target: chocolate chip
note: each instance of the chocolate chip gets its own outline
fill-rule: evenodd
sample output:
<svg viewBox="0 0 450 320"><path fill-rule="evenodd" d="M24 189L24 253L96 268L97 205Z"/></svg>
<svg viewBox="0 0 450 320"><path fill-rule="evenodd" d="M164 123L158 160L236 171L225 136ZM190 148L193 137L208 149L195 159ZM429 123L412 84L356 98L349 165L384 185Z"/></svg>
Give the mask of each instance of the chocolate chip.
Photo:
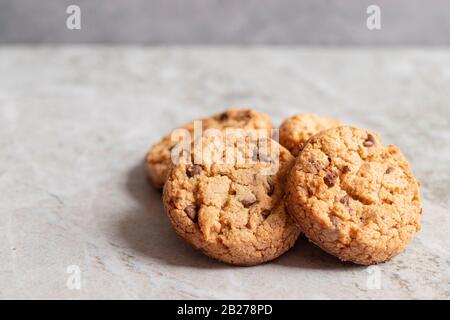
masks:
<svg viewBox="0 0 450 320"><path fill-rule="evenodd" d="M256 148L253 150L252 159L254 162L257 162L258 158L258 149Z"/></svg>
<svg viewBox="0 0 450 320"><path fill-rule="evenodd" d="M390 167L386 170L386 174L389 174L395 171L396 170L392 167Z"/></svg>
<svg viewBox="0 0 450 320"><path fill-rule="evenodd" d="M225 121L229 119L229 116L227 112L225 112L219 115L219 121L221 122Z"/></svg>
<svg viewBox="0 0 450 320"><path fill-rule="evenodd" d="M272 158L271 157L264 154L259 154L259 158L261 162L265 162L270 163L272 162Z"/></svg>
<svg viewBox="0 0 450 320"><path fill-rule="evenodd" d="M258 148L256 148L253 150L252 159L253 161L257 162L259 157L259 161L269 163L273 162L273 160L270 156L263 154L258 154L259 152Z"/></svg>
<svg viewBox="0 0 450 320"><path fill-rule="evenodd" d="M336 184L337 180L337 175L332 172L328 172L323 179L326 185L330 188L334 186Z"/></svg>
<svg viewBox="0 0 450 320"><path fill-rule="evenodd" d="M322 165L319 163L313 160L309 160L309 161L312 165L317 171L318 172L322 170Z"/></svg>
<svg viewBox="0 0 450 320"><path fill-rule="evenodd" d="M256 199L242 199L241 202L245 208L248 208L255 203L256 203Z"/></svg>
<svg viewBox="0 0 450 320"><path fill-rule="evenodd" d="M347 165L345 165L342 169L342 173L345 174L351 171L351 168Z"/></svg>
<svg viewBox="0 0 450 320"><path fill-rule="evenodd" d="M169 210L174 210L172 209L176 208L175 202L172 200L170 200L168 206L169 204Z"/></svg>
<svg viewBox="0 0 450 320"><path fill-rule="evenodd" d="M372 136L374 135L368 134L367 139L363 142L363 146L367 147L371 147L375 145L375 141L376 142L374 137Z"/></svg>
<svg viewBox="0 0 450 320"><path fill-rule="evenodd" d="M338 226L340 224L341 220L340 218L339 220L339 218L335 216L331 216L330 219L330 220L334 226Z"/></svg>
<svg viewBox="0 0 450 320"><path fill-rule="evenodd" d="M349 197L350 196L346 195L340 199L340 203L344 204L346 206L350 205L349 204Z"/></svg>
<svg viewBox="0 0 450 320"><path fill-rule="evenodd" d="M249 110L245 110L241 112L238 117L241 120L249 120L251 117L251 111Z"/></svg>
<svg viewBox="0 0 450 320"><path fill-rule="evenodd" d="M184 210L184 211L192 221L197 222L197 210L196 206L192 205L188 205Z"/></svg>
<svg viewBox="0 0 450 320"><path fill-rule="evenodd" d="M263 218L266 219L271 213L271 211L269 210L262 210L264 211L260 211L262 212L260 213Z"/></svg>
<svg viewBox="0 0 450 320"><path fill-rule="evenodd" d="M302 151L305 145L304 143L299 143L298 148L300 153Z"/></svg>
<svg viewBox="0 0 450 320"><path fill-rule="evenodd" d="M192 166L191 166L186 169L186 173L189 178L190 178L196 175L201 173L203 170L202 166L197 164L196 164Z"/></svg>
<svg viewBox="0 0 450 320"><path fill-rule="evenodd" d="M274 192L275 188L274 183L270 180L268 180L268 188L267 193L270 197Z"/></svg>

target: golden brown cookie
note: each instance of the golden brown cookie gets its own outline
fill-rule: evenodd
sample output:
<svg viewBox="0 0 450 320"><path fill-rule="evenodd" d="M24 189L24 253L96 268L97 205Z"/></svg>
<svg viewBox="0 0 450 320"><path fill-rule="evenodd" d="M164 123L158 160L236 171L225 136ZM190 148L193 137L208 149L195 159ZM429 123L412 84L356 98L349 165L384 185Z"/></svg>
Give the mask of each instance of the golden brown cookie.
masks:
<svg viewBox="0 0 450 320"><path fill-rule="evenodd" d="M324 130L340 126L343 124L340 121L311 113L300 113L286 119L281 125L279 134L280 144L286 148L295 156L297 156L301 150L305 142L312 136Z"/></svg>
<svg viewBox="0 0 450 320"><path fill-rule="evenodd" d="M255 144L246 143L245 149L240 143L231 143L226 145L225 151L217 151L210 140L203 138L202 143L205 154L230 154L233 161L224 163L212 157L204 157L202 162L197 164L177 164L171 167L164 189L163 198L165 209L176 232L190 244L207 255L221 261L236 265L254 265L271 260L281 255L293 245L299 234L298 228L285 210L284 195L285 175L293 162L292 154L277 143L269 139L270 146L279 148L279 157L257 148ZM238 159L248 159L245 163ZM211 163L208 159L214 159Z"/></svg>
<svg viewBox="0 0 450 320"><path fill-rule="evenodd" d="M233 127L247 129L266 129L270 130L272 127L272 123L268 116L251 109L243 109L233 108L226 111L207 118L201 119L202 123L202 129L205 130L212 128L221 129ZM155 187L162 188L165 182L167 173L171 164L171 149L178 141L172 141L171 133L164 137L161 141L152 146L146 157L146 166L148 175ZM187 130L193 135L194 130L194 124L192 122L181 127Z"/></svg>
<svg viewBox="0 0 450 320"><path fill-rule="evenodd" d="M359 264L367 265L386 261L403 250L420 228L421 207L418 181L413 176L407 161L398 148L394 145L384 146L377 134L365 130L345 126L324 131L308 140L295 162L288 179L287 203L289 212L308 238L326 251L345 261L352 261Z"/></svg>

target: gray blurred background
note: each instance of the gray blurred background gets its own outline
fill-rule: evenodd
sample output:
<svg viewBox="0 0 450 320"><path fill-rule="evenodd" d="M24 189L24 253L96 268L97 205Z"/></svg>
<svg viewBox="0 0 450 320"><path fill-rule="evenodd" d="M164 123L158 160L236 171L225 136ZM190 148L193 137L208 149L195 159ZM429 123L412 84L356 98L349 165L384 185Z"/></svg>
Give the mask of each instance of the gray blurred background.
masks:
<svg viewBox="0 0 450 320"><path fill-rule="evenodd" d="M50 0L0 0L0 44L54 44L63 43L134 44L167 45L203 44L253 44L316 45L448 45L450 41L450 0L442 0L256 0ZM82 30L67 30L66 25L67 14L66 8L73 3L81 7ZM371 31L366 28L367 8L371 3L381 7L381 30Z"/></svg>

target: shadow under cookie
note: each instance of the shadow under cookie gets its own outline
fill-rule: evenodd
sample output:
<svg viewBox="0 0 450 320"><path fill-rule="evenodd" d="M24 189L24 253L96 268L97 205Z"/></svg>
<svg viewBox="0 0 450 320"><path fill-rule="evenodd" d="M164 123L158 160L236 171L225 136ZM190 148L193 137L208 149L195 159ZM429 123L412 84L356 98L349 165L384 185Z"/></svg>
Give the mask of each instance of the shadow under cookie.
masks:
<svg viewBox="0 0 450 320"><path fill-rule="evenodd" d="M272 263L287 267L303 269L332 270L345 270L363 268L365 267L348 262L344 262L333 256L327 253L312 243L302 234L297 240L295 245L287 252Z"/></svg>
<svg viewBox="0 0 450 320"><path fill-rule="evenodd" d="M230 268L230 266L223 264L205 256L188 245L173 231L164 210L161 197L161 191L152 187L146 177L144 164L139 164L132 168L128 174L126 186L128 192L136 202L136 207L125 213L125 218L120 220L116 228L119 237L125 241L127 247L146 256L159 260L171 265L210 269L215 268Z"/></svg>
<svg viewBox="0 0 450 320"><path fill-rule="evenodd" d="M135 201L136 207L126 212L123 219L119 221L116 227L119 236L126 244L127 248L170 265L203 269L226 269L235 267L220 262L206 256L189 245L174 232L164 211L161 191L154 188L146 178L144 164L138 164L128 171L126 187L129 194ZM363 268L360 266L342 261L328 254L310 242L302 235L290 250L278 258L268 263L293 268L326 270Z"/></svg>

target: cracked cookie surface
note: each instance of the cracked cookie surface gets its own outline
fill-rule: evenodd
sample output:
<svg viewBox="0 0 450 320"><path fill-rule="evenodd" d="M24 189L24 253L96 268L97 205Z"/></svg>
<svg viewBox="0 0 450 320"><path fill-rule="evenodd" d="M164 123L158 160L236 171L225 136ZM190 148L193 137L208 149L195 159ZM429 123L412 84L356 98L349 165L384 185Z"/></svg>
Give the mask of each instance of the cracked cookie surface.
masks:
<svg viewBox="0 0 450 320"><path fill-rule="evenodd" d="M266 129L270 130L272 127L272 123L268 116L251 109L246 109L232 108L207 118L201 119L203 130L212 129L238 128L249 129ZM165 182L168 171L171 164L171 150L178 141L173 141L171 135L172 132L164 137L161 141L153 145L147 154L146 159L146 167L148 176L155 187L162 188ZM186 129L191 135L194 131L194 124L191 122L179 128Z"/></svg>
<svg viewBox="0 0 450 320"><path fill-rule="evenodd" d="M224 262L237 265L254 265L274 259L289 249L295 243L300 231L285 209L285 204L283 200L286 174L293 163L293 157L287 150L270 139L269 144L279 150L279 157L256 148L254 144L249 144L244 148L238 143L227 144L223 151L213 151L212 154L232 154L233 162L219 163L219 161L207 161L205 156L200 164L177 164L171 167L163 193L163 198L165 209L176 232L195 248L211 257ZM203 137L202 142L204 149L215 144ZM234 160L251 158L251 162L242 163Z"/></svg>
<svg viewBox="0 0 450 320"><path fill-rule="evenodd" d="M279 130L280 144L286 148L295 156L297 156L301 150L305 142L312 136L324 130L340 126L343 124L340 121L311 113L299 113L288 118L282 123Z"/></svg>
<svg viewBox="0 0 450 320"><path fill-rule="evenodd" d="M414 177L407 161L398 148L392 145L383 146L378 135L366 130L344 126L324 131L311 138L306 144L297 158L288 178L287 203L289 212L309 239L326 251L345 261L350 261L360 264L367 265L385 261L402 251L420 229L421 206L418 181Z"/></svg>

